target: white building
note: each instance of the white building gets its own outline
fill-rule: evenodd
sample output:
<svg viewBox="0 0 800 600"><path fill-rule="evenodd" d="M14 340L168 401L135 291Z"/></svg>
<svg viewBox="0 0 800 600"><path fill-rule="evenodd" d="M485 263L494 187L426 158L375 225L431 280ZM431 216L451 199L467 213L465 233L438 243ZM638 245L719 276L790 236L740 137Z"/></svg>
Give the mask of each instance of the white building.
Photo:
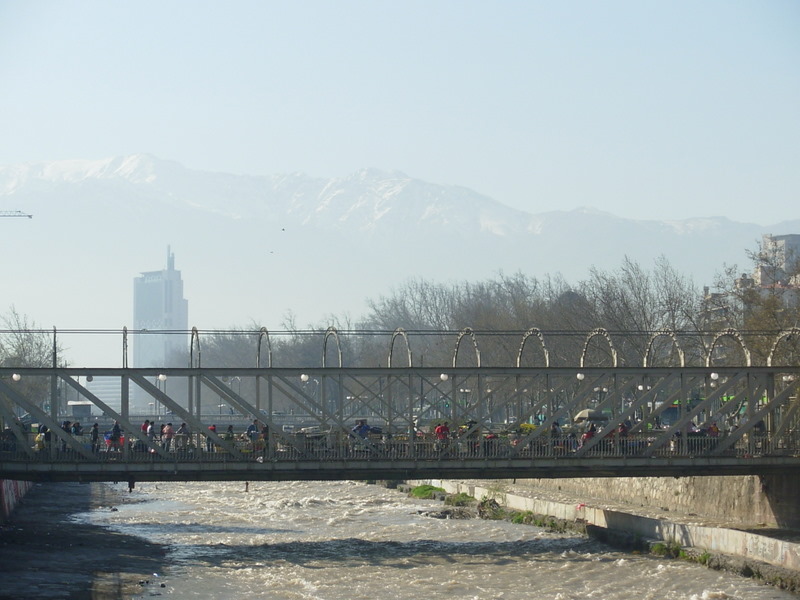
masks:
<svg viewBox="0 0 800 600"><path fill-rule="evenodd" d="M754 274L755 284L760 287L778 286L783 287L796 286L800 283L798 275L800 271L800 234L792 234L776 236L764 234L762 240L759 264Z"/></svg>
<svg viewBox="0 0 800 600"><path fill-rule="evenodd" d="M116 412L121 410L121 383L119 377L95 377L90 381L86 381L85 385L88 390ZM91 410L96 415L102 414L102 410L98 407Z"/></svg>
<svg viewBox="0 0 800 600"><path fill-rule="evenodd" d="M755 300L750 294L755 293L761 302L768 299L787 309L795 309L800 306L800 234L792 234L777 236L764 234L752 276L744 273L736 280L737 296L728 300L732 308L747 319L749 304ZM711 297L706 293L707 300Z"/></svg>

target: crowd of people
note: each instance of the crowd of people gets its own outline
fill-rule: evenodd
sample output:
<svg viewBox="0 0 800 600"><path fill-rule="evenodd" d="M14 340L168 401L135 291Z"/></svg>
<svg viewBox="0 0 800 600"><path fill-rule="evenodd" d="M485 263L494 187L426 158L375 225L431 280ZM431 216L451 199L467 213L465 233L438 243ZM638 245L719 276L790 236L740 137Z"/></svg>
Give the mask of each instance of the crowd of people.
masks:
<svg viewBox="0 0 800 600"><path fill-rule="evenodd" d="M79 421L74 421L64 420L61 424L60 429L66 434L81 441L87 436L89 441L91 450L95 452L99 449L100 441L99 425L95 422L86 432ZM53 434L45 423L38 426L37 434L34 439L34 449L40 451L50 447L53 439ZM63 436L59 448L63 453L71 449L67 436Z"/></svg>
<svg viewBox="0 0 800 600"><path fill-rule="evenodd" d="M141 433L154 445L158 444L166 451L182 451L195 446L191 430L185 421L177 428L170 422L160 425L153 421L146 419L141 426ZM207 427L208 434L202 436L204 449L208 453L216 452L219 446L214 436L217 436L223 440L232 442L237 439L233 425L228 425L224 432L218 432L216 424L212 424ZM241 433L238 439L255 442L259 439L267 439L268 429L267 425L260 426L258 420L254 420L245 431ZM134 446L134 450L145 450L149 447L138 439Z"/></svg>
<svg viewBox="0 0 800 600"><path fill-rule="evenodd" d="M195 447L195 441L190 428L185 421L176 428L171 421L159 424L155 420L145 419L140 428L140 438L130 439L135 436L129 436L128 440L133 451L146 451L157 445L167 452L181 450ZM87 444L92 452L98 452L104 447L109 451L121 451L126 443L126 436L119 422L115 420L110 430L101 433L97 422L86 431L79 422L63 421L60 429L75 439L76 443ZM216 452L219 447L219 440L215 439L215 435L225 441L248 443L251 449L262 449L269 438L269 427L256 419L243 431L237 434L232 423L222 432L218 431L215 423L207 427L209 435L202 435L205 452ZM74 448L65 435L54 436L46 424L40 424L34 439L34 449L39 450L49 449L56 438L56 449L65 452ZM12 447L16 439L11 429L7 428L7 435L3 433L2 440L8 439L8 447ZM148 439L150 445L143 442L141 438Z"/></svg>
<svg viewBox="0 0 800 600"><path fill-rule="evenodd" d="M145 419L137 436L126 436L119 422L115 421L110 431L101 433L97 422L87 429L78 421L63 421L56 436L45 424L40 425L35 440L34 449L68 452L76 448L76 443L96 454L100 450L121 451L127 443L134 452L157 452L157 446L167 453L203 448L207 454L227 450L231 443L241 452L261 452L269 448L270 426L255 419L243 430L236 432L231 423L221 432L214 423L195 436L185 421L176 428L171 421L159 424L155 420ZM523 424L519 431L500 436L492 432L482 431L474 420L451 428L449 421L436 421L423 431L414 425L416 441L430 452L481 452L486 455L497 455L508 449L525 445L525 451L540 453L547 448L556 454L578 451L588 446L591 451L629 453L638 444L646 443L639 435L628 437L633 424L626 420L615 425L588 420L578 425L572 425L565 431L556 421L550 424L549 434L528 436ZM358 419L349 432L326 431L302 436L302 441L294 441L285 430L275 438L275 448L335 451L339 448L375 450L403 445L406 436L394 437L368 424L367 419ZM682 436L701 436L714 439L723 435L716 422L712 422L702 430L691 424L674 434L675 440L670 447L676 448ZM4 449L14 449L16 442L14 432L7 428L0 440ZM603 437L599 442L591 442L597 437Z"/></svg>

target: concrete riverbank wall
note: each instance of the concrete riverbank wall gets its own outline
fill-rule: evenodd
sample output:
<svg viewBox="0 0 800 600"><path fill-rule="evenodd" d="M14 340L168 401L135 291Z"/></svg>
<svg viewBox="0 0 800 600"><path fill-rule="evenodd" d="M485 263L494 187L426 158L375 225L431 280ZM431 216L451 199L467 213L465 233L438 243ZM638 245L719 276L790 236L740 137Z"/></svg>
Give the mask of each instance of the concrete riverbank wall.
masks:
<svg viewBox="0 0 800 600"><path fill-rule="evenodd" d="M742 558L738 573L748 575L758 573L763 580L800 590L800 535L786 539L730 527L723 523L706 521L693 515L665 512L661 517L651 510L638 512L615 506L607 506L592 500L576 501L563 494L556 498L552 492L538 489L528 480L465 481L461 480L427 480L410 483L415 485L425 483L439 487L452 494L465 493L477 499L492 498L507 508L553 517L562 521L580 523L612 532L620 532L640 537L645 540L659 540L712 553ZM766 567L775 567L772 573Z"/></svg>
<svg viewBox="0 0 800 600"><path fill-rule="evenodd" d="M0 523L5 522L25 495L33 486L33 482L12 480L0 480Z"/></svg>
<svg viewBox="0 0 800 600"><path fill-rule="evenodd" d="M576 498L597 500L630 506L633 510L642 507L694 515L703 518L731 522L742 528L768 527L800 529L800 477L795 473L788 473L784 476L723 476L667 478L599 478L564 479L519 479L514 481L514 485L536 489L565 493Z"/></svg>

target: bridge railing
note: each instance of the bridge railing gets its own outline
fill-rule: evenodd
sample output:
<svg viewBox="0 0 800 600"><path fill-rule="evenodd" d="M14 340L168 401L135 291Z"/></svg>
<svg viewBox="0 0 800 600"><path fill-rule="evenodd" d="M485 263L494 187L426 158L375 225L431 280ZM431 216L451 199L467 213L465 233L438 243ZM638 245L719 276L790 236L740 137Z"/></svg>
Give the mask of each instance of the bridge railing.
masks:
<svg viewBox="0 0 800 600"><path fill-rule="evenodd" d="M27 434L22 442L16 438L4 438L0 443L0 462L101 463L113 462L142 463L182 462L186 463L285 462L343 462L366 459L431 461L444 462L468 459L530 459L553 458L568 459L581 455L585 458L699 458L719 455L744 459L772 456L800 456L800 435L778 437L765 433L751 433L738 439L721 453L717 451L728 439L727 435L718 436L694 435L683 441L677 436L664 446L653 446L659 435L657 431L618 437L604 437L591 447L574 434L554 435L532 441L525 441L514 435L488 435L437 439L430 435L420 435L410 441L407 436L371 436L364 438L326 433L313 435L291 434L271 440L262 437L252 440L241 436L225 447L209 442L209 438L196 434L171 440L152 440L161 452L137 440L122 440L119 444L103 440L94 447L87 435L74 436L74 440L86 451L82 454L60 440L44 441L42 434Z"/></svg>

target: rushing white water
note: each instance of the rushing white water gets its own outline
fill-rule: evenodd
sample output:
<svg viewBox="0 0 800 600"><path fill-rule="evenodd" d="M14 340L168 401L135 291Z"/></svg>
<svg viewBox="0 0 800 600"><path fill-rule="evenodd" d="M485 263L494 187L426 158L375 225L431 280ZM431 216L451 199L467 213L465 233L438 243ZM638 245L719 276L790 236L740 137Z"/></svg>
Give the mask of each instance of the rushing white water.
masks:
<svg viewBox="0 0 800 600"><path fill-rule="evenodd" d="M156 594L177 598L268 598L292 600L327 600L453 598L468 600L531 597L556 600L729 599L756 600L796 598L792 594L690 563L614 551L595 541L575 535L548 533L538 528L501 521L435 519L419 513L440 508L440 502L415 500L397 491L355 482L290 482L282 483L251 483L246 493L244 483L174 483L140 484L115 511L103 509L75 517L169 546L165 571L154 575L149 588L142 589L141 599Z"/></svg>

